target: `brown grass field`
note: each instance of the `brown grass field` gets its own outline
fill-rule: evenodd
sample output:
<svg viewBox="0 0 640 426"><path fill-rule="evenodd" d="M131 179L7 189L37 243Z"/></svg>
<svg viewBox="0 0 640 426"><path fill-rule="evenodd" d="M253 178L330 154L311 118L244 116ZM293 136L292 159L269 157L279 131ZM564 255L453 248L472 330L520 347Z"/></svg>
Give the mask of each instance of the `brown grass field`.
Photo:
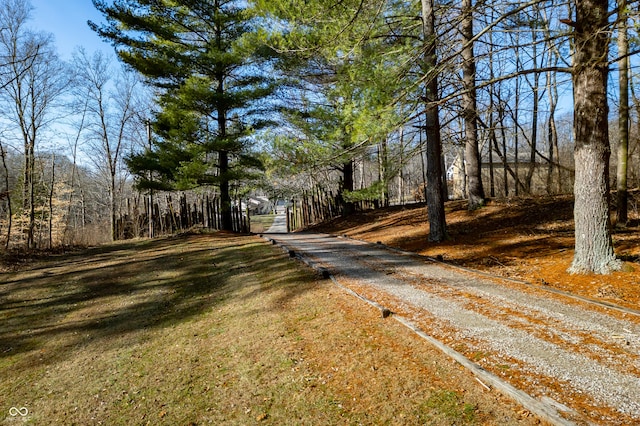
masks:
<svg viewBox="0 0 640 426"><path fill-rule="evenodd" d="M76 425L329 424L449 425L454 424L537 424L539 420L495 391L488 391L467 372L394 321L382 319L379 312L335 287L258 237L213 233L123 242L65 254L3 257L0 269L0 424ZM440 244L428 243L425 206L395 207L333 221L315 229L383 243L472 268L638 309L640 242L637 211L633 209L630 226L613 234L617 254L627 262L627 271L607 276L570 276L565 271L572 259L573 231L570 197L493 201L480 210L469 212L462 201L446 205L450 239ZM10 408L24 407L29 412L25 417Z"/></svg>
<svg viewBox="0 0 640 426"><path fill-rule="evenodd" d="M383 319L379 313L317 275L258 237L213 233L124 242L72 253L41 258L16 266L15 257L0 275L0 424L69 425L252 425L387 424L391 425L538 424L536 418L496 392L485 390L468 372L394 321Z"/></svg>

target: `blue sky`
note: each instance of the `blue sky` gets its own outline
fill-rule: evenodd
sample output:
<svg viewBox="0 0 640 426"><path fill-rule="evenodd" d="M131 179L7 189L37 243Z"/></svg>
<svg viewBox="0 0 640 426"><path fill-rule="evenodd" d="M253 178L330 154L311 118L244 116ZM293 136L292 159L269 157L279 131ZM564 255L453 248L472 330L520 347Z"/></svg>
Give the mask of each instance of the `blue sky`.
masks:
<svg viewBox="0 0 640 426"><path fill-rule="evenodd" d="M91 0L30 0L34 8L30 25L33 29L48 32L54 35L58 51L62 59L69 60L74 49L78 46L83 46L90 54L97 50L102 50L106 52L113 52L113 48L98 37L87 25L87 21L102 22L102 16L94 7Z"/></svg>

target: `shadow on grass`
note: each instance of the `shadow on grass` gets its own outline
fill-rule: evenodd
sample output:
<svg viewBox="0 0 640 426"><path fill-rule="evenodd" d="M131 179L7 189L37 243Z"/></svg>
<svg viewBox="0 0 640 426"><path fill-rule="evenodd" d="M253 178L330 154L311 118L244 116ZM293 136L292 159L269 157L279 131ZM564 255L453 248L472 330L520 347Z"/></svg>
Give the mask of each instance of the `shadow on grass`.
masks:
<svg viewBox="0 0 640 426"><path fill-rule="evenodd" d="M0 286L0 360L25 354L33 362L50 362L64 358L85 345L98 343L104 350L132 343L126 337L129 333L138 332L135 339L145 339L153 329L175 325L214 308L223 301L235 296L245 286L252 286L252 291L260 290L260 280L253 275L258 271L278 271L289 259L254 237L217 234L213 235L196 235L111 245L69 255L52 258L36 268L20 272L3 274ZM294 282L288 283L285 276L280 282L287 292L299 292Z"/></svg>

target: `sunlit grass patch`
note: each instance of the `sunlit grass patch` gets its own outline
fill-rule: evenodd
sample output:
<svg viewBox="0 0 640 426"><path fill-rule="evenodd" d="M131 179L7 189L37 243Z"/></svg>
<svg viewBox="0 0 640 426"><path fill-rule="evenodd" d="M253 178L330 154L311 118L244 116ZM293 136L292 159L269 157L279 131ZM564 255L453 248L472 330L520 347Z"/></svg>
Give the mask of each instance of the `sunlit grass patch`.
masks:
<svg viewBox="0 0 640 426"><path fill-rule="evenodd" d="M259 215L251 216L250 219L251 232L256 233L261 233L266 231L270 228L274 221L276 215L272 214L267 214L263 215Z"/></svg>

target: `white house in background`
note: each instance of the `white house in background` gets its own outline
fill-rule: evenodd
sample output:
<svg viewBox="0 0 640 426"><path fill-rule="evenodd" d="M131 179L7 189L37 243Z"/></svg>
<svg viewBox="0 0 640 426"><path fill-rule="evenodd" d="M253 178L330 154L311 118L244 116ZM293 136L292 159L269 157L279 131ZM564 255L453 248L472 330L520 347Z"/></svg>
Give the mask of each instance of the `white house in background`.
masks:
<svg viewBox="0 0 640 426"><path fill-rule="evenodd" d="M245 206L243 202L243 211L248 207L250 214L255 215L259 215L272 213L274 206L272 202L267 197L263 196L253 196L248 199L248 204Z"/></svg>
<svg viewBox="0 0 640 426"><path fill-rule="evenodd" d="M278 214L285 213L287 208L287 207L291 207L291 203L283 199L277 199L274 206L275 210L275 213Z"/></svg>

